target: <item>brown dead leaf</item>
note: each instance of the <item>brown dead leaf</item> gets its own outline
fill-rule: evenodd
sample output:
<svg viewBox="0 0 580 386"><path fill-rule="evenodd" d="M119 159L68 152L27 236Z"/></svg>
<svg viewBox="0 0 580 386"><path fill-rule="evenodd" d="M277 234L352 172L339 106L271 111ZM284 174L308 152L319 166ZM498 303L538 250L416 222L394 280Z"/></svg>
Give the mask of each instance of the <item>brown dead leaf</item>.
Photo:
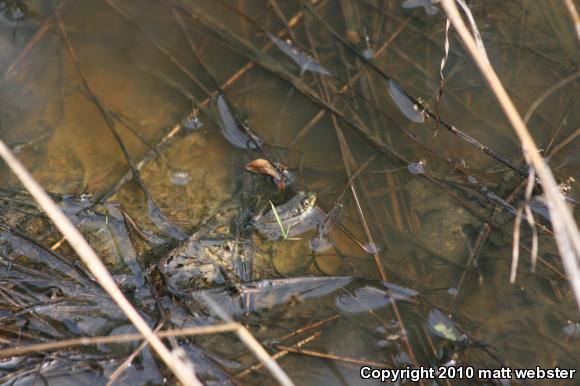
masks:
<svg viewBox="0 0 580 386"><path fill-rule="evenodd" d="M284 177L268 160L264 159L255 159L245 165L245 169L251 172L262 175L270 177L274 182L277 186L279 190L284 190L285 186ZM283 164L279 167L283 172L286 168Z"/></svg>

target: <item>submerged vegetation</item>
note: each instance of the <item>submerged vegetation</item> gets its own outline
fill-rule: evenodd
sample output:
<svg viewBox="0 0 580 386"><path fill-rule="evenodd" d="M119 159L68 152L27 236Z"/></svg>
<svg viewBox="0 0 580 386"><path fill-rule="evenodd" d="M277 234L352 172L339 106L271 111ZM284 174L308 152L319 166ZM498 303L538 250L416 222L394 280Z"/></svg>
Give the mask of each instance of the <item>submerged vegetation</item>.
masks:
<svg viewBox="0 0 580 386"><path fill-rule="evenodd" d="M577 229L569 221L578 217L580 37L574 31L574 3L533 1L457 1L475 41L467 50L456 35L457 20L447 21L450 0L442 6L430 0L382 1L371 0L239 1L166 0L38 1L0 0L0 102L1 156L7 161L0 188L0 384L253 384L361 384L361 366L387 369L471 367L477 369L578 368L580 327ZM513 132L486 83L490 63L540 149ZM54 208L9 154L13 152L58 206ZM68 229L69 221L82 233L90 248ZM552 172L538 169L541 155ZM507 384L498 377L487 384ZM551 174L558 185L549 188Z"/></svg>

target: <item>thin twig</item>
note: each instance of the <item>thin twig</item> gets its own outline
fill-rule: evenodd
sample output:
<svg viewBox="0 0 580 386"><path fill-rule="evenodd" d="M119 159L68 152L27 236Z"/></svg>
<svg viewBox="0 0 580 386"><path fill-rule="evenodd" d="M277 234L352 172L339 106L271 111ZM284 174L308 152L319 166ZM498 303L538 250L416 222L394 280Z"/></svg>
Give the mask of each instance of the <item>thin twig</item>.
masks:
<svg viewBox="0 0 580 386"><path fill-rule="evenodd" d="M364 365L371 366L379 368L385 368L389 366L384 363L382 363L369 360L355 358L335 355L335 354L326 353L305 349L297 348L289 346L281 345L276 345L276 349L287 351L293 353L325 359L360 365Z"/></svg>

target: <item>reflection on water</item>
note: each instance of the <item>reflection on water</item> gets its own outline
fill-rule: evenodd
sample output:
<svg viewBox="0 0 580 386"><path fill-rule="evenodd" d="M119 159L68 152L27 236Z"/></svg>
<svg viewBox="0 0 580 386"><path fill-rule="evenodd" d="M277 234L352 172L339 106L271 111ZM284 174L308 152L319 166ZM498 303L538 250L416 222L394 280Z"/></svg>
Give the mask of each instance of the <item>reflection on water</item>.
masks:
<svg viewBox="0 0 580 386"><path fill-rule="evenodd" d="M439 90L439 68L444 46L445 19L438 6L422 1L262 1L27 1L0 1L0 128L3 138L89 239L123 290L153 326L162 320L166 329L218 323L203 303L202 290L250 329L272 354L309 338L303 349L340 358L322 359L303 352L285 355L278 361L297 384L357 384L360 362L388 367L455 363L485 367L577 367L578 313L549 230L549 217L538 188L532 202L539 228L540 261L533 275L525 258L520 263L516 285L509 285L514 214L523 199L525 164L516 138L483 80L454 38L445 71L445 91L437 107L438 117L460 132L447 130L430 116ZM0 196L0 336L3 347L83 336L127 333L133 329L77 260L65 242L3 166ZM522 1L505 2L474 1L470 5L490 59L520 111L524 114L541 94L562 80L569 79L543 100L530 116L529 127L571 198L578 194L578 77L578 45L564 6ZM33 383L37 373L50 384L104 382L136 347L137 343L70 349L52 357L40 355L0 361L1 382ZM208 384L262 384L274 382L263 369L247 376L255 360L232 335L215 335L179 340ZM117 382L130 384L161 383L166 370L144 349ZM302 192L314 192L316 218L308 226L283 216L301 208L284 206ZM106 121L111 120L138 169L147 194L130 177L128 164ZM267 160L270 171L253 174L244 169L252 160ZM528 256L533 232L522 226L521 255ZM90 89L84 85L65 39L69 40ZM251 226L262 213L268 224ZM387 277L381 277L377 262L383 265ZM271 207L280 209L280 225ZM291 171L292 178L274 179Z"/></svg>

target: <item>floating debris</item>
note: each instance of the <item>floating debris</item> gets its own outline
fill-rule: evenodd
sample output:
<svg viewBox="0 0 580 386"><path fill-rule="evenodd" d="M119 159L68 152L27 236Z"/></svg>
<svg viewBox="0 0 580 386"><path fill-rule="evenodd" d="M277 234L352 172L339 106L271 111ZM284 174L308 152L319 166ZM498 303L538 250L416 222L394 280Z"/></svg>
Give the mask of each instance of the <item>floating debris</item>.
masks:
<svg viewBox="0 0 580 386"><path fill-rule="evenodd" d="M305 53L301 51L290 43L282 40L270 33L267 34L277 47L294 61L300 68L302 72L309 71L329 76L332 75L328 70L318 63L312 57Z"/></svg>
<svg viewBox="0 0 580 386"><path fill-rule="evenodd" d="M469 183L473 184L477 184L478 182L478 181L476 177L472 175L469 175L467 178Z"/></svg>
<svg viewBox="0 0 580 386"><path fill-rule="evenodd" d="M580 323L574 323L570 321L568 321L568 323L563 329L564 334L572 338L580 338Z"/></svg>
<svg viewBox="0 0 580 386"><path fill-rule="evenodd" d="M255 149L263 144L263 140L254 134L246 127L240 128L237 123L223 95L218 95L217 100L218 109L221 119L221 125L222 133L227 140L233 145L242 149Z"/></svg>
<svg viewBox="0 0 580 386"><path fill-rule="evenodd" d="M181 171L177 170L170 173L170 180L173 185L180 186L184 186L188 184L192 179L190 175L185 171Z"/></svg>
<svg viewBox="0 0 580 386"><path fill-rule="evenodd" d="M353 283L354 279L350 277L298 277L286 279L270 279L241 284L239 293L226 292L220 287L190 292L191 300L203 302L204 296L209 296L226 312L230 315L245 314L249 311L269 310L276 306L284 304L296 298L296 294L300 294L300 300L306 301L331 295L341 288Z"/></svg>
<svg viewBox="0 0 580 386"><path fill-rule="evenodd" d="M328 296L333 298L333 302L339 310L347 314L354 314L388 306L393 301L392 290L377 283L370 283L364 280L338 276L332 277L317 277L301 277L285 279L271 279L241 284L239 293L224 292L223 287L194 291L189 293L193 301L203 299L204 295L209 296L217 303L230 315L235 315L263 309L271 309L278 305L282 305L295 299L298 293L302 302L319 299ZM383 331L388 335L395 333L401 336L407 333L400 328L400 324L390 324Z"/></svg>
<svg viewBox="0 0 580 386"><path fill-rule="evenodd" d="M370 60L374 58L375 53L372 47L371 39L369 34L365 25L363 25L362 29L362 33L364 41L365 47L362 51L361 53L364 58L368 60Z"/></svg>
<svg viewBox="0 0 580 386"><path fill-rule="evenodd" d="M412 174L416 175L425 174L424 163L423 161L417 161L419 162L414 162L409 164L407 167L408 171Z"/></svg>
<svg viewBox="0 0 580 386"><path fill-rule="evenodd" d="M266 159L255 159L244 166L245 169L253 173L264 175L270 177L277 186L279 190L285 190L285 181L291 182L293 179L293 175L289 172L287 168L284 164L280 163L276 167Z"/></svg>
<svg viewBox="0 0 580 386"><path fill-rule="evenodd" d="M499 204L506 210L511 213L515 215L516 213L516 209L510 204L502 198L490 191L486 193L486 197L491 200L494 201Z"/></svg>
<svg viewBox="0 0 580 386"><path fill-rule="evenodd" d="M434 308L429 314L428 319L429 329L434 335L439 337L445 339L456 342L462 342L467 340L467 335L461 334L457 328L451 320L445 315L440 311Z"/></svg>
<svg viewBox="0 0 580 386"><path fill-rule="evenodd" d="M151 198L147 198L148 217L151 221L156 227L167 235L171 237L176 240L183 240L187 238L187 235L177 226L171 223L167 218L160 210L156 205Z"/></svg>
<svg viewBox="0 0 580 386"><path fill-rule="evenodd" d="M402 8L407 9L413 9L419 7L423 7L427 15L432 16L439 14L439 9L432 0L405 0L401 5Z"/></svg>
<svg viewBox="0 0 580 386"><path fill-rule="evenodd" d="M529 206L532 210L533 211L546 219L550 221L550 214L549 209L545 200L545 198L543 195L539 195L532 198L529 203Z"/></svg>
<svg viewBox="0 0 580 386"><path fill-rule="evenodd" d="M183 127L189 130L197 130L203 127L205 125L204 124L199 117L196 111L193 111L193 112L183 119L182 123L181 123Z"/></svg>
<svg viewBox="0 0 580 386"><path fill-rule="evenodd" d="M391 294L394 298L399 299L406 299L420 295L419 294L419 292L415 290L397 285L389 282L383 281L383 285L388 288L391 292Z"/></svg>
<svg viewBox="0 0 580 386"><path fill-rule="evenodd" d="M459 292L458 293L458 289L454 287L450 287L447 291L448 294L452 296L457 296Z"/></svg>
<svg viewBox="0 0 580 386"><path fill-rule="evenodd" d="M24 20L28 17L29 12L28 7L24 2L19 1L15 1L10 3L5 7L4 11L4 15L6 19L12 22L18 22Z"/></svg>
<svg viewBox="0 0 580 386"><path fill-rule="evenodd" d="M378 253L380 252L382 248L376 244L372 243L368 243L363 246L365 251L366 252L370 254Z"/></svg>
<svg viewBox="0 0 580 386"><path fill-rule="evenodd" d="M337 297L336 302L336 306L342 311L346 313L357 313L379 308L383 307L389 304L395 299L408 299L416 295L416 291L397 286L393 286L398 290L394 290L386 286L388 288L379 288L371 286L364 286L355 290L354 294L347 293ZM386 283L390 285L392 283Z"/></svg>
<svg viewBox="0 0 580 386"><path fill-rule="evenodd" d="M389 80L388 85L388 90L389 94L397 106L404 115L410 120L417 123L424 123L425 118L423 113L420 110L419 106L414 103L405 93L398 83L393 80Z"/></svg>

